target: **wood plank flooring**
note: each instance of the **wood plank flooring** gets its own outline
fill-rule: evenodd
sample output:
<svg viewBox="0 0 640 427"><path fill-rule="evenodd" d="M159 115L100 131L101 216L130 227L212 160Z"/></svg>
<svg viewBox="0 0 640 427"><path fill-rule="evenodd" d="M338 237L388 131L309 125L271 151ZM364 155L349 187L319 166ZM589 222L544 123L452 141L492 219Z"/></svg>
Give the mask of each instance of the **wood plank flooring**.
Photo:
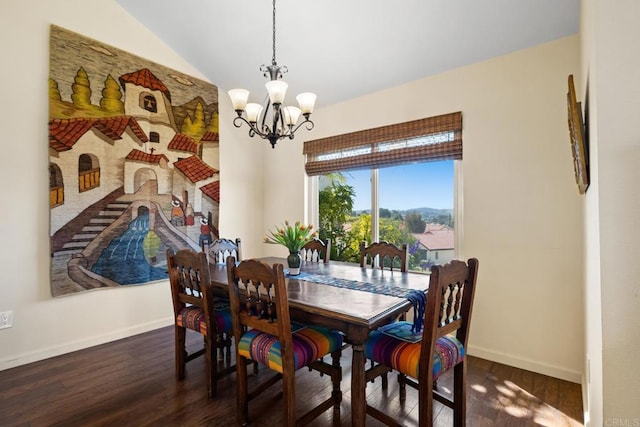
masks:
<svg viewBox="0 0 640 427"><path fill-rule="evenodd" d="M222 426L235 425L235 373L219 382L218 399L210 401L206 394L204 358L200 358L187 364L187 378L181 382L174 380L173 327L167 327L125 339L0 372L0 426ZM467 426L582 426L582 403L580 385L476 358L470 357L468 376ZM396 376L390 376L388 391L380 389L380 379L367 387L367 398L369 403L391 414L407 426L417 426L417 391L407 387L407 399L402 406L398 399ZM302 368L297 374L296 393L299 416L331 390L329 378ZM253 426L281 426L281 386L277 385L250 404L250 415ZM346 349L342 358L343 369L341 419L341 426L350 426L350 365L351 351ZM434 412L436 426L452 426L452 411L437 403ZM324 426L333 424L330 410L311 425ZM193 333L188 338L189 348L197 349L201 344L200 335ZM446 390L450 388L451 379L446 376L439 379L440 387ZM367 426L380 426L378 422L368 416ZM253 377L250 382L267 374L267 368L261 368L257 378Z"/></svg>

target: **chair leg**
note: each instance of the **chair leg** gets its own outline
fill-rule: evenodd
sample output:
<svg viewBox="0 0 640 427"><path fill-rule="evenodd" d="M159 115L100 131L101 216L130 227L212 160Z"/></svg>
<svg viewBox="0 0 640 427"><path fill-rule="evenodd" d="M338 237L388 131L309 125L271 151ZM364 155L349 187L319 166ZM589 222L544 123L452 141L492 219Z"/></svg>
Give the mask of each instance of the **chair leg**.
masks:
<svg viewBox="0 0 640 427"><path fill-rule="evenodd" d="M185 346L186 331L185 328L175 325L175 364L176 380L183 380L185 376L186 351Z"/></svg>
<svg viewBox="0 0 640 427"><path fill-rule="evenodd" d="M283 426L290 427L296 426L296 416L295 393L295 371L287 369L283 367L282 381L284 402L283 413Z"/></svg>
<svg viewBox="0 0 640 427"><path fill-rule="evenodd" d="M454 387L453 394L454 400L453 404L454 418L454 427L461 427L465 426L466 420L466 359L463 359L463 361L454 367Z"/></svg>
<svg viewBox="0 0 640 427"><path fill-rule="evenodd" d="M399 392L399 398L400 402L404 402L406 399L406 378L405 374L400 373L398 374Z"/></svg>
<svg viewBox="0 0 640 427"><path fill-rule="evenodd" d="M248 393L247 367L246 365L247 359L243 357L238 356L236 351L237 360L236 361L236 381L237 409L238 425L244 426L248 424L248 404L249 400Z"/></svg>
<svg viewBox="0 0 640 427"><path fill-rule="evenodd" d="M213 334L213 336L209 336L209 335L205 337L205 354L207 367L208 379L208 394L210 399L216 398L217 390L217 347L216 342L217 338L217 334Z"/></svg>
<svg viewBox="0 0 640 427"><path fill-rule="evenodd" d="M342 399L342 393L340 387L342 377L341 372L340 362L341 356L341 350L336 351L338 352L331 353L332 360L332 364L334 371L331 376L332 384L333 385L332 392L333 404L334 402L333 411L333 425L340 425L340 406Z"/></svg>
<svg viewBox="0 0 640 427"><path fill-rule="evenodd" d="M422 383L419 389L419 427L433 427L433 408L434 404L433 395L433 391L430 384L423 386Z"/></svg>

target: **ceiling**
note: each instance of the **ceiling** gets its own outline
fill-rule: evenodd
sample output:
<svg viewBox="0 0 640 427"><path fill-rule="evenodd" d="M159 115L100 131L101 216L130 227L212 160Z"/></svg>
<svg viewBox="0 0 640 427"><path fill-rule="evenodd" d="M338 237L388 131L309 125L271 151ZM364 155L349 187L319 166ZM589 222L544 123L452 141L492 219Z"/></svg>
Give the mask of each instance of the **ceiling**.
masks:
<svg viewBox="0 0 640 427"><path fill-rule="evenodd" d="M287 99L291 104L295 94L311 90L318 95L317 108L322 107L383 89L577 33L579 25L580 0L278 0L276 6L276 58L279 65L286 65L289 71L282 79L290 84ZM251 91L250 101L262 102L266 96L265 79L259 69L262 64L270 64L272 55L272 0L115 0L123 7L223 91L242 86Z"/></svg>

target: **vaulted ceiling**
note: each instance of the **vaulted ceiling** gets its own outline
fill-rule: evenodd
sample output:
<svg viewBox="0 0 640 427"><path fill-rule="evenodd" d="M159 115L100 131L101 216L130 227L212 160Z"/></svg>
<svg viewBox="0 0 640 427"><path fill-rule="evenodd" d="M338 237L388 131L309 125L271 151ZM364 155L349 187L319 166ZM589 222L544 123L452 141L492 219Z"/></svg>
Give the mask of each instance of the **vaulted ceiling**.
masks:
<svg viewBox="0 0 640 427"><path fill-rule="evenodd" d="M279 65L286 65L289 71L283 78L289 85L287 99L293 104L293 95L307 90L318 94L317 108L407 82L578 33L580 0L276 0L276 58ZM259 69L262 64L270 64L272 57L272 0L116 0L128 12L196 68L223 91L240 86L252 91L251 100L261 103L266 94L264 87L266 81Z"/></svg>

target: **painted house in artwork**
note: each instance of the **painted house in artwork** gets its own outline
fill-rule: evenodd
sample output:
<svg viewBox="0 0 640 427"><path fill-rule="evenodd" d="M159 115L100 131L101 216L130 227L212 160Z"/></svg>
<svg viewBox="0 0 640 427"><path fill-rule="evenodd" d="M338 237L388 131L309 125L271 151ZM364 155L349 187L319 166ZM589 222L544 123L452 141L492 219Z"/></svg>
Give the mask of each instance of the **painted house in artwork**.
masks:
<svg viewBox="0 0 640 427"><path fill-rule="evenodd" d="M177 126L171 106L171 97L167 87L147 69L123 75L119 79L124 91L125 116L100 119L87 118L53 119L49 122L50 138L50 206L56 213L51 231L55 232L85 207L94 203L122 186L125 194L135 194L146 182L155 181L157 194L172 194L185 205L191 204L196 212L205 215L211 212L217 218L218 202L206 204L210 211L202 211L202 196L201 187L219 179L219 171L201 160L203 150L217 153L219 141L217 133L208 131L199 142L187 135L177 132ZM175 166L189 158L181 173L189 180L188 185L173 176L176 171ZM188 200L181 200L187 189ZM74 200L71 204L64 201Z"/></svg>
<svg viewBox="0 0 640 427"><path fill-rule="evenodd" d="M199 223L194 217L208 217L216 239L219 204L219 164L212 165L202 160L205 154L209 161L218 162L219 133L208 130L198 139L179 131L179 120L188 121L190 117L175 118L170 91L149 69L144 68L118 78L123 91L123 114L111 117L86 117L50 118L49 129L51 233L54 270L67 268L70 279L86 288L117 285L119 279L106 276L102 279L95 279L95 266L103 262L99 257L109 243L125 235L133 222L148 217L145 223L136 227L146 227L145 251L154 246L154 253L147 257L151 267L158 262L157 252L166 247L198 249ZM178 204L183 212L188 212L192 217L176 226L171 220L172 202ZM137 283L138 278L125 278L130 283ZM202 110L201 98L195 105ZM149 234L156 243L149 243ZM73 108L66 108L73 114Z"/></svg>

